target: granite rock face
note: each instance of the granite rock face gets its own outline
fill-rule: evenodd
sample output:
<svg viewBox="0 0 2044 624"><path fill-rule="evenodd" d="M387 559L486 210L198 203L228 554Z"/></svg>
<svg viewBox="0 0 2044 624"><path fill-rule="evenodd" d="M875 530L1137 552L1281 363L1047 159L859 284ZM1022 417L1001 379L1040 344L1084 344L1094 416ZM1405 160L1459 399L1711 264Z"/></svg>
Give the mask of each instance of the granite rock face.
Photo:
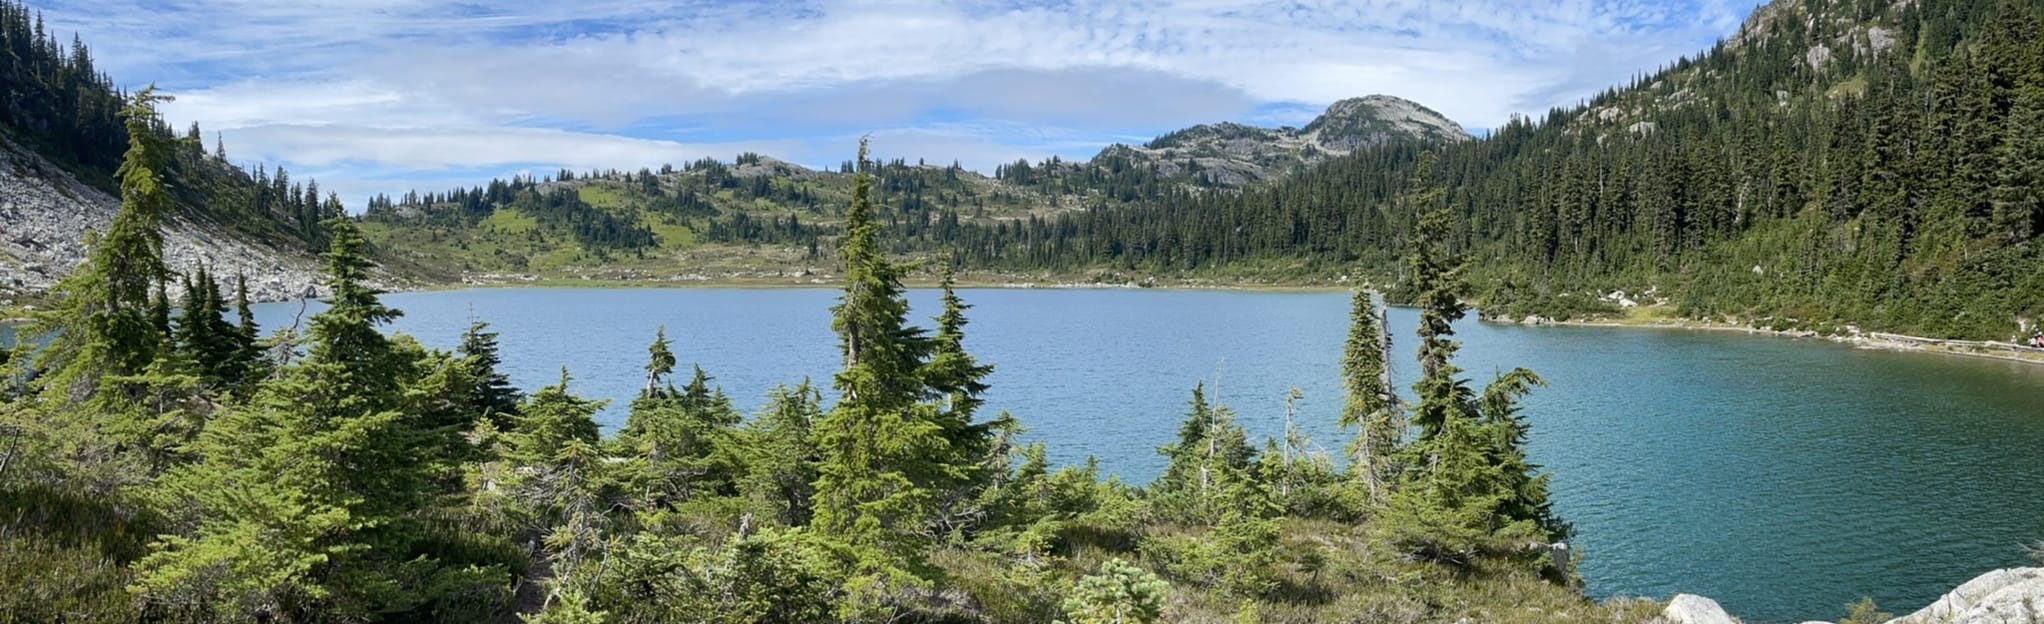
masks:
<svg viewBox="0 0 2044 624"><path fill-rule="evenodd" d="M2044 568L2013 568L1989 572L1962 585L1930 605L1912 614L1893 620L1888 624L2021 624L2044 623Z"/></svg>
<svg viewBox="0 0 2044 624"><path fill-rule="evenodd" d="M2010 568L1986 573L1956 588L1933 603L1909 615L1890 620L1885 624L2044 624L2044 568ZM1712 599L1682 593L1671 600L1655 624L1737 624L1738 620L1730 616ZM1830 624L1812 621L1802 624Z"/></svg>
<svg viewBox="0 0 2044 624"><path fill-rule="evenodd" d="M120 208L118 199L76 180L73 176L37 155L12 145L0 143L0 303L10 303L21 297L45 292L85 260L87 231L104 231ZM252 298L264 301L296 299L318 283L321 262L305 249L281 249L263 242L252 241L182 215L168 216L164 225L164 251L166 263L178 274L194 272L203 264L215 275L230 279L239 272L248 278Z"/></svg>

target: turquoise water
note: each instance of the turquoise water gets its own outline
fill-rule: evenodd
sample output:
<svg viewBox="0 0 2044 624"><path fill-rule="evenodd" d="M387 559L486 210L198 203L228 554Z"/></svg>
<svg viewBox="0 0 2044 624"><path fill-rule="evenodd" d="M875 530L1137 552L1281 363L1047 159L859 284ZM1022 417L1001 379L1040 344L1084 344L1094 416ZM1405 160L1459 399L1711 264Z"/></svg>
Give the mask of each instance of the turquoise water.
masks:
<svg viewBox="0 0 2044 624"><path fill-rule="evenodd" d="M1461 324L1461 366L1480 380L1515 365L1532 368L1551 384L1526 400L1531 456L1552 473L1554 506L1575 525L1589 591L1593 596L1704 594L1751 622L1837 618L1849 601L1872 596L1888 611L1906 612L1988 569L2032 562L2021 547L2044 538L2044 367L1982 360L1856 350L1831 343L1711 332L1498 326ZM1097 456L1106 470L1140 484L1163 467L1153 449L1173 436L1191 387L1201 380L1259 436L1280 433L1287 388L1301 388L1300 422L1321 446L1338 450L1344 437L1332 425L1341 400L1336 374L1348 302L1343 294L1068 290L969 290L968 348L996 367L988 407L1011 410L1061 463ZM837 293L827 290L540 290L472 290L392 295L386 300L407 313L396 327L431 345L451 347L472 318L490 321L500 330L508 373L523 388L550 384L568 366L579 394L618 400L601 418L614 427L641 379L646 344L664 323L683 363L700 363L742 407L756 407L771 386L810 377L825 385L839 362L827 312ZM1412 311L1390 312L1401 359L1394 374L1402 386L1411 383ZM291 321L296 304L270 304L258 309L266 331ZM934 292L913 292L919 315L934 311Z"/></svg>

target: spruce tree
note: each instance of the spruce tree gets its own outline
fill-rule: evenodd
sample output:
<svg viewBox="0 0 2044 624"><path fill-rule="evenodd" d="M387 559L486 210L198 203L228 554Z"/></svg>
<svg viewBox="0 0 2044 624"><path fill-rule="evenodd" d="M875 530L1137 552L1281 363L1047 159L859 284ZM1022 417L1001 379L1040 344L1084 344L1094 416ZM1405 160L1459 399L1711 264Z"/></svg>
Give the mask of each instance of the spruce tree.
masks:
<svg viewBox="0 0 2044 624"><path fill-rule="evenodd" d="M2017 92L2006 120L1998 155L1997 177L1992 196L1994 234L2009 244L2016 244L2031 240L2044 226L2044 85L2026 85Z"/></svg>
<svg viewBox="0 0 2044 624"><path fill-rule="evenodd" d="M768 393L768 405L742 429L745 473L739 481L740 492L748 499L771 508L782 525L791 527L808 525L810 521L819 454L812 444L812 426L823 417L821 395L806 382L796 387L778 387Z"/></svg>
<svg viewBox="0 0 2044 624"><path fill-rule="evenodd" d="M833 308L833 329L839 336L844 365L833 381L841 397L814 429L820 458L815 497L815 527L859 547L877 550L894 563L917 567L931 538L923 529L935 512L934 483L951 479L954 474L945 463L952 453L936 408L921 401L927 390L919 370L932 352L932 342L920 329L907 324L908 305L900 281L900 269L886 258L878 242L879 225L873 222L871 165L862 139L841 246L845 287L840 303Z"/></svg>
<svg viewBox="0 0 2044 624"><path fill-rule="evenodd" d="M662 325L656 331L656 338L648 348L649 360L645 368L647 372L644 386L641 392L641 398L651 398L664 393L671 393L672 387L665 379L672 373L677 361Z"/></svg>
<svg viewBox="0 0 2044 624"><path fill-rule="evenodd" d="M507 376L498 370L501 363L497 333L491 330L488 322L474 321L463 334L457 352L468 371L473 386L469 389L467 401L470 407L500 429L508 427L516 415L522 398L520 393L510 382Z"/></svg>
<svg viewBox="0 0 2044 624"><path fill-rule="evenodd" d="M505 459L516 467L510 488L516 498L532 510L553 576L547 601L549 614L558 605L572 606L602 581L592 563L600 559L608 545L611 523L608 511L618 497L599 446L599 429L592 416L604 406L602 402L587 400L568 392L569 376L564 368L559 383L537 391L519 411L514 429L505 435Z"/></svg>
<svg viewBox="0 0 2044 624"><path fill-rule="evenodd" d="M160 537L136 567L138 576L133 589L152 605L205 619L342 621L428 608L437 600L487 587L490 570L446 565L424 546L429 535L420 515L440 496L440 479L455 432L415 415L432 411L419 401L437 394L411 386L421 379L415 347L400 351L377 327L399 313L383 305L364 281L369 263L353 223L340 219L328 222L334 237L327 256L328 309L312 317L307 356L260 386L250 400L210 422L194 445L200 460L168 474L163 489L175 530Z"/></svg>
<svg viewBox="0 0 2044 624"><path fill-rule="evenodd" d="M1476 565L1478 557L1499 557L1528 562L1541 561L1525 546L1529 541L1558 538L1565 530L1547 511L1544 477L1535 477L1523 454L1524 428L1516 418L1515 400L1540 381L1522 368L1500 377L1478 400L1450 359L1460 345L1452 340L1453 322L1465 316L1460 257L1450 250L1446 235L1453 230L1453 216L1442 202L1427 202L1426 212L1420 215L1408 266L1421 320L1418 330L1422 378L1414 385L1418 400L1413 419L1419 430L1417 439L1405 449L1401 483L1390 499L1385 519L1377 524L1397 548L1420 558L1465 568ZM1432 179L1416 175L1406 191L1417 198L1435 194ZM1429 158L1423 158L1419 171L1430 173Z"/></svg>
<svg viewBox="0 0 2044 624"><path fill-rule="evenodd" d="M1339 423L1341 427L1358 429L1348 448L1351 475L1360 483L1369 502L1380 503L1389 491L1396 447L1403 436L1403 421L1388 383L1388 364L1389 340L1369 291L1358 290L1352 294L1350 331L1345 344L1342 366L1345 400Z"/></svg>
<svg viewBox="0 0 2044 624"><path fill-rule="evenodd" d="M262 358L262 351L260 331L253 313L245 274L237 272L234 303L237 320L232 334L235 368L241 372L235 382L246 385L252 385L260 378L267 374Z"/></svg>
<svg viewBox="0 0 2044 624"><path fill-rule="evenodd" d="M1163 515L1176 521L1209 525L1216 524L1232 512L1257 517L1265 516L1272 510L1268 496L1256 479L1256 451L1248 442L1246 431L1234 421L1233 412L1225 407L1211 404L1206 400L1203 383L1195 386L1176 443L1157 449L1168 461L1165 470L1150 486L1149 493Z"/></svg>
<svg viewBox="0 0 2044 624"><path fill-rule="evenodd" d="M47 293L56 304L32 316L19 332L28 343L46 342L28 364L30 369L44 372L29 390L40 394L42 401L12 420L37 433L31 439L45 441L34 453L51 461L39 465L68 469L71 474L43 473L43 478L80 480L102 494L147 472L131 463L139 455L162 457L169 449L158 447L160 416L134 408L157 391L137 382L170 346L169 302L162 286L167 274L162 257L162 221L172 205L162 173L170 150L155 130L161 123L154 106L169 98L155 94L152 86L131 97L122 112L129 146L116 173L122 207L102 235L87 234L87 260Z"/></svg>
<svg viewBox="0 0 2044 624"><path fill-rule="evenodd" d="M190 276L181 278L180 284L185 294L181 302L179 314L173 326L173 346L181 356L202 370L208 366L212 339L209 333L214 325L204 322L204 293Z"/></svg>
<svg viewBox="0 0 2044 624"><path fill-rule="evenodd" d="M689 383L680 391L664 380L677 362L662 328L649 348L646 388L631 404L629 417L614 442L621 455L630 459L623 469L626 481L644 509L660 509L703 494L732 494L739 469L730 448L734 429L743 418L721 391L710 387L710 377L697 366Z"/></svg>
<svg viewBox="0 0 2044 624"><path fill-rule="evenodd" d="M942 435L948 442L949 456L942 459L951 473L931 486L936 488L939 530L946 533L958 531L979 515L975 502L995 476L1008 471L1005 462L988 461L995 454L996 432L1013 428L1015 423L1004 413L987 422L974 422L975 411L985 402L979 397L989 386L982 380L994 370L990 365L981 364L964 349L965 311L971 308L958 297L950 263L946 262L940 285L942 312L935 318L937 330L932 342L932 354L919 373L936 401Z"/></svg>

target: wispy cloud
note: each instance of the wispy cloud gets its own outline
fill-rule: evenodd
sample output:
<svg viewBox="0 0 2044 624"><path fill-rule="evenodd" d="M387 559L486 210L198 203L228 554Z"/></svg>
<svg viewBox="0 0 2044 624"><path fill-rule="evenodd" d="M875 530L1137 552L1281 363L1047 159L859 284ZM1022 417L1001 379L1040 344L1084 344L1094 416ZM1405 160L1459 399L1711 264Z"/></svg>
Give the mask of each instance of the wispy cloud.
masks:
<svg viewBox="0 0 2044 624"><path fill-rule="evenodd" d="M167 112L177 124L193 120L227 135L231 155L318 169L338 189L400 179L390 171L489 171L491 167L633 167L751 148L813 165L841 161L848 137L874 131L884 152L981 167L1022 157L1087 156L1106 143L1208 121L1301 123L1332 100L1379 92L1415 99L1471 127L1495 127L1513 115L1567 104L1729 35L1753 0L1510 0L1463 4L1416 0L1232 2L1224 0L1167 0L742 2L623 0L470 2L451 0L55 0L43 7L56 29L83 33L104 69L131 83L155 81L181 97Z"/></svg>

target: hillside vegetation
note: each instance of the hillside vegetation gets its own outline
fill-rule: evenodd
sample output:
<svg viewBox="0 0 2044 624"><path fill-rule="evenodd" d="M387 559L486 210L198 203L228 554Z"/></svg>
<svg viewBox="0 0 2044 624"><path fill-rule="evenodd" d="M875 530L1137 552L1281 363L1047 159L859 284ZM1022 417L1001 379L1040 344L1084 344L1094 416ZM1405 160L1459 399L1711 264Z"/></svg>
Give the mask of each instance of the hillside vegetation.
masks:
<svg viewBox="0 0 2044 624"><path fill-rule="evenodd" d="M174 143L146 132L155 98L145 90L125 110L131 128L122 209L83 267L55 289L55 308L32 313L25 341L0 362L0 431L10 443L0 478L0 614L3 622L883 622L1645 622L1657 606L1639 602L1594 603L1582 597L1571 557L1549 545L1570 531L1547 505L1547 479L1527 462L1516 400L1543 382L1519 368L1476 390L1454 365L1460 260L1443 245L1454 224L1440 191L1415 183L1411 203L1428 206L1409 260L1422 309L1415 403L1399 404L1383 373L1390 352L1373 297L1357 291L1344 366L1351 443L1340 462L1296 434L1258 445L1196 386L1175 439L1162 435L1165 474L1141 487L1101 478L1091 466L1052 469L1042 445L1016 446L1024 417L982 412L988 368L967 350L967 305L947 282L932 330L911 324L899 266L884 254L872 170L861 145L836 254L844 269L832 322L845 362L829 388L778 388L758 415L741 415L699 366L687 375L663 328L648 349L645 381L622 428L606 437L592 418L602 405L574 395L569 374L527 396L498 373L496 335L478 321L451 353L381 329L398 315L369 286L365 243L352 219L328 220L327 303L304 327L260 338L242 287L231 301L209 274L187 280L182 315L169 312L160 228L171 202L149 165ZM530 194L534 223L557 218L602 242L636 240L572 213L604 199L560 188Z"/></svg>
<svg viewBox="0 0 2044 624"><path fill-rule="evenodd" d="M181 274L195 274L203 263L250 275L260 293L274 298L302 292L311 279L312 251L325 243L319 221L341 213L337 200L320 194L316 182L292 182L284 169L244 171L230 164L217 137L210 152L196 123L180 134L157 118L140 127L125 124L119 113L134 98L96 68L86 44L74 36L67 46L46 30L39 14L15 0L0 0L0 113L0 167L5 167L0 209L7 230L0 234L0 303L18 296L37 296L85 259L84 232L107 229L126 190L119 176L132 132L144 132L168 143L155 165L175 209L165 215L174 268Z"/></svg>
<svg viewBox="0 0 2044 624"><path fill-rule="evenodd" d="M392 265L443 280L508 276L672 279L679 276L797 274L828 268L833 262L818 250L841 232L853 164L822 172L755 154L742 154L730 163L708 160L622 172L561 172L541 178L515 178L451 191L371 198L363 219L364 234ZM1267 129L1227 123L1197 126L1171 133L1142 146L1112 145L1085 163L1054 159L1000 165L990 177L958 166L896 160L875 165L875 199L896 251L923 254L961 241L967 224L1009 233L1041 228L1057 215L1074 211L1179 202L1242 185L1283 177L1356 150L1399 142L1448 143L1470 140L1455 123L1418 104L1384 95L1339 101L1305 128Z"/></svg>
<svg viewBox="0 0 2044 624"><path fill-rule="evenodd" d="M2044 46L2036 46L2040 5L2019 0L1781 0L1758 9L1734 38L1571 108L1512 121L1484 140L1455 141L1438 132L1349 145L1356 151L1309 168L1290 151L1270 183L1231 187L1219 157L1243 147L1325 136L1334 126L1375 124L1367 117L1333 115L1299 130L1267 130L1224 124L1171 133L1144 147L1113 146L1089 163L1016 163L987 179L951 168L891 164L877 171L879 204L898 254L952 254L967 269L1070 276L1216 277L1294 283L1329 283L1348 277L1395 285L1417 212L1395 201L1424 151L1437 152L1437 175L1460 222L1451 244L1472 258L1473 295L1499 317L1617 315L1628 301L1684 317L1792 328L1860 328L1941 337L2006 339L2044 318L2044 261L2034 241L2043 225ZM747 270L804 271L819 264L818 241L841 236L842 173L760 170L761 179L716 180L720 165L668 175L605 176L598 184L618 186L641 229L686 227L687 236L626 234L632 261L644 253L682 271ZM494 251L498 235L433 225L424 263L467 270L528 270L619 258L621 252L583 243L564 253L565 231L526 233L536 246L504 258L435 248L478 241ZM705 210L647 218L657 199L639 194L648 179ZM391 221L390 245L412 247L420 234L409 221ZM506 194L467 211L471 223L514 199ZM674 254L699 244L729 253Z"/></svg>

